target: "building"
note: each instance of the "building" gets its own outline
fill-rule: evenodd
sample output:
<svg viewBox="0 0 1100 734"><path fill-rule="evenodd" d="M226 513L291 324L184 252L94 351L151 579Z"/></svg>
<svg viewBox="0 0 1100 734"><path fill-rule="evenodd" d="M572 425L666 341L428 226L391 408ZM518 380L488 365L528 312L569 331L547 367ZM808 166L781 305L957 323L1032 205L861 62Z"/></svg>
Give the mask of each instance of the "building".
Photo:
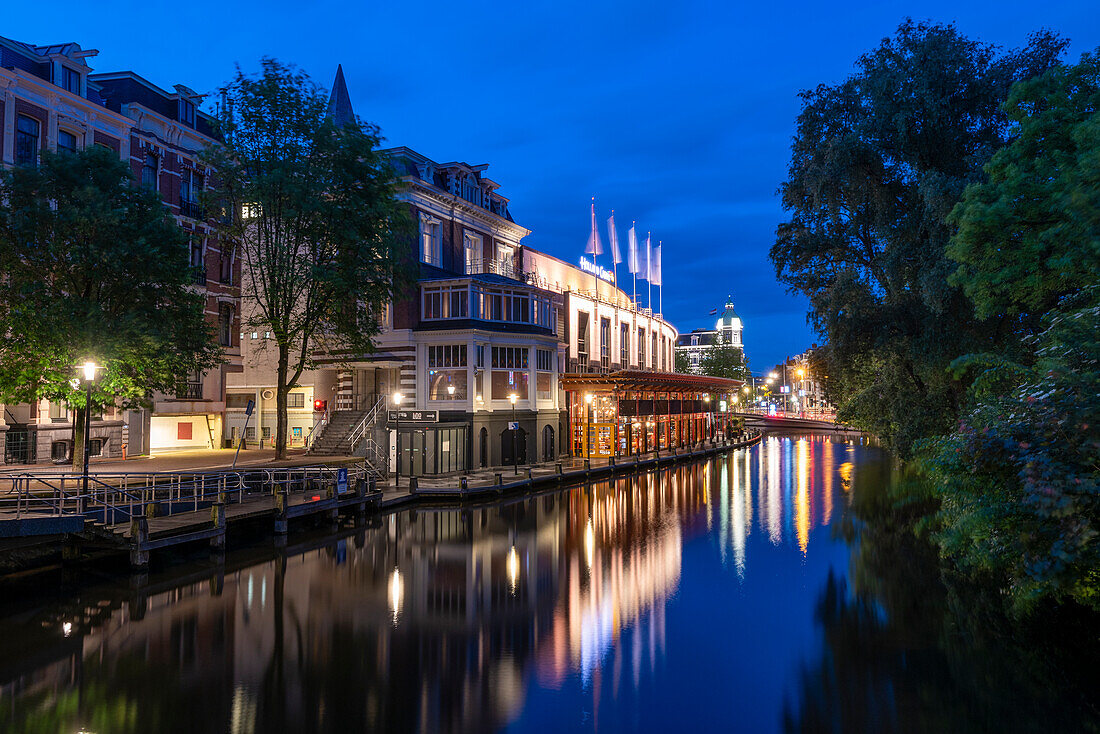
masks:
<svg viewBox="0 0 1100 734"><path fill-rule="evenodd" d="M216 325L229 363L207 375L181 375L179 391L174 395L156 395L153 411L120 411L110 407L93 420L89 444L93 454L115 457L166 448L214 446L219 440L226 374L240 369L240 354L233 336L238 332L239 270L232 246L219 242L197 201L208 173L198 161L198 153L214 141L211 118L197 109L201 97L183 85L167 92L131 72L96 75L86 61L99 53L74 43L37 46L0 37L0 148L3 165L36 165L41 151L77 150L93 144L108 147L129 163L139 184L157 190L192 242L190 259L196 269L195 286L207 293L207 318ZM64 462L71 452L72 420L66 404L0 405L0 436L4 436L5 463Z"/></svg>
<svg viewBox="0 0 1100 734"><path fill-rule="evenodd" d="M743 322L735 312L732 298L727 298L724 310L718 319L713 329L696 329L688 334L681 335L676 344L676 353L686 355L690 365L691 372L699 374L700 365L709 350L718 344L728 344L744 350L742 337L743 333Z"/></svg>
<svg viewBox="0 0 1100 734"><path fill-rule="evenodd" d="M814 414L833 411L835 408L825 400L825 382L829 376L820 373L821 367L813 358L818 345L814 345L800 354L786 358L784 362L776 365L767 377L769 384L773 384L774 402L777 408L799 413Z"/></svg>
<svg viewBox="0 0 1100 734"><path fill-rule="evenodd" d="M638 309L620 289L574 265L522 245L529 231L514 220L498 183L487 177L488 164L437 162L406 146L384 151L400 176L400 196L417 228L416 240L409 243L419 268L416 296L386 308L373 353L339 360L320 355L320 368L303 376L294 392L288 429L291 445L309 445L316 451L365 454L406 476L464 471L473 468L551 460L570 451L567 411L560 378L564 371L605 373L620 369L671 370L675 328L646 309ZM227 400L226 438L270 439L274 432L274 368L264 349L265 335L252 333L243 338L244 373L234 376ZM337 71L329 111L337 119L354 118L341 71ZM401 393L403 420L387 421L394 393ZM260 409L247 428L244 407L252 399ZM310 410L313 400L325 401L326 413Z"/></svg>

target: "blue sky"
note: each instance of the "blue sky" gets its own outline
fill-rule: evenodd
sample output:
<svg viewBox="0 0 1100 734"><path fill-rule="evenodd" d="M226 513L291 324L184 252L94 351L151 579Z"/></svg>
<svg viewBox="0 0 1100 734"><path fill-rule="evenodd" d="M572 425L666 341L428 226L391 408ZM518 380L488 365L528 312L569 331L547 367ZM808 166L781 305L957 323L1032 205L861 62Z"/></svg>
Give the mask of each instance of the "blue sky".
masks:
<svg viewBox="0 0 1100 734"><path fill-rule="evenodd" d="M602 221L614 207L622 241L631 219L665 243L663 311L682 332L710 324L709 312L731 294L745 325L745 342L754 371L761 371L816 340L805 321L805 302L776 282L767 254L783 214L775 192L785 175L800 90L845 79L859 55L890 35L905 16L954 23L968 36L1010 47L1023 45L1029 33L1045 26L1071 38L1070 58L1100 45L1100 12L1092 0L1033 2L883 2L815 3L675 2L365 3L259 1L233 2L107 2L112 12L90 12L86 2L52 2L50 14L24 2L7 9L0 35L33 43L73 41L102 52L89 62L99 71L130 69L167 88L180 82L202 92L213 90L231 76L235 63L253 71L264 54L297 64L327 88L339 63L343 64L356 113L381 127L389 145L407 145L438 161L486 163L518 222L533 231L528 243L572 262L581 255L588 235L590 197L595 196Z"/></svg>

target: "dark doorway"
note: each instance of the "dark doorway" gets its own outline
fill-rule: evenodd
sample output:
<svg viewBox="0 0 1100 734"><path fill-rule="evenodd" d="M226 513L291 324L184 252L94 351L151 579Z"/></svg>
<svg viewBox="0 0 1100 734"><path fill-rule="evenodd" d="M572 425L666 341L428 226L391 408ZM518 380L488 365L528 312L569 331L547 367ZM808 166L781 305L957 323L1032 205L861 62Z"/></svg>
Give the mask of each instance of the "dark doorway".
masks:
<svg viewBox="0 0 1100 734"><path fill-rule="evenodd" d="M501 432L500 436L501 442L501 456L503 465L512 465L517 463L522 464L527 462L526 451L526 432L522 427L515 431L515 437L512 430L507 428ZM514 439L516 453L519 456L513 456L513 441Z"/></svg>
<svg viewBox="0 0 1100 734"><path fill-rule="evenodd" d="M548 424L544 428L543 444L544 452L543 461L552 461L555 457L554 434L554 430L552 426Z"/></svg>

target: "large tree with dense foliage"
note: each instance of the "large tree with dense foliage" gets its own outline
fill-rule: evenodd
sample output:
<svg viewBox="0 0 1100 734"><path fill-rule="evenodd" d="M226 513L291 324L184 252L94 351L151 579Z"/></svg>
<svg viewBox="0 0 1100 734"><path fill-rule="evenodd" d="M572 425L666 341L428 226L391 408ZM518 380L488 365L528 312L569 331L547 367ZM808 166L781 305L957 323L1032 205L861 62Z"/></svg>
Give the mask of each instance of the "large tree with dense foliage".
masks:
<svg viewBox="0 0 1100 734"><path fill-rule="evenodd" d="M1005 108L1017 134L1011 144L996 153L986 167L987 180L971 186L953 214L959 228L948 250L949 257L961 264L952 279L972 299L981 318L1005 317L1022 318L1028 331L1065 296L1096 282L1100 267L1100 52L1084 55L1078 64L1058 66L1040 77L1015 85Z"/></svg>
<svg viewBox="0 0 1100 734"><path fill-rule="evenodd" d="M275 352L277 410L276 457L284 457L287 443L287 394L319 352L339 358L369 353L384 306L408 283L408 269L399 244L407 230L407 216L395 198L395 176L378 149L379 128L360 122L339 122L328 116L326 96L305 74L271 59L263 59L261 72L253 77L240 72L222 91L225 104L221 128L225 143L211 149L208 158L219 174L209 198L229 203L240 215L224 227L242 243L244 269L242 314L246 330L270 331Z"/></svg>
<svg viewBox="0 0 1100 734"><path fill-rule="evenodd" d="M809 298L811 323L828 339L834 368L830 376L842 419L877 433L906 455L916 439L950 431L961 407L962 387L945 369L958 354L996 344L1010 326L978 325L962 290L947 282L957 265L947 259L946 249L953 230L948 218L967 185L978 180L986 163L1012 130L1002 106L1015 82L1040 75L1055 64L1066 43L1046 33L1034 35L1026 48L1001 54L995 47L962 37L953 26L906 22L877 48L859 59L856 73L841 84L805 91L787 180L781 187L782 201L792 218L779 227L771 255L780 279Z"/></svg>
<svg viewBox="0 0 1100 734"><path fill-rule="evenodd" d="M719 341L718 343L706 350L699 364L699 370L701 374L714 377L739 380L743 382L748 381L750 376L747 359L742 349L733 345Z"/></svg>
<svg viewBox="0 0 1100 734"><path fill-rule="evenodd" d="M219 364L222 355L204 314L204 295L193 288L186 241L157 194L135 186L129 168L110 150L94 145L78 153L58 155L43 153L39 167L16 167L0 172L0 303L5 304L0 323L0 399L9 402L62 401L74 408L75 439L73 462L78 465L82 457L85 391L71 384L78 364L90 358L105 366L92 394L92 406L147 407L155 390L171 392L190 374Z"/></svg>
<svg viewBox="0 0 1100 734"><path fill-rule="evenodd" d="M1014 88L1007 106L1020 134L987 165L988 181L970 187L954 215L960 226L949 253L962 263L953 278L974 301L979 315L987 321L1013 323L1015 339L998 351L964 355L952 367L970 378L971 407L955 434L923 446L924 463L941 503L939 538L946 553L964 567L991 575L1006 588L1017 609L1029 609L1041 598L1071 598L1100 610L1100 327L1100 62L1096 51L1075 64L1058 68Z"/></svg>

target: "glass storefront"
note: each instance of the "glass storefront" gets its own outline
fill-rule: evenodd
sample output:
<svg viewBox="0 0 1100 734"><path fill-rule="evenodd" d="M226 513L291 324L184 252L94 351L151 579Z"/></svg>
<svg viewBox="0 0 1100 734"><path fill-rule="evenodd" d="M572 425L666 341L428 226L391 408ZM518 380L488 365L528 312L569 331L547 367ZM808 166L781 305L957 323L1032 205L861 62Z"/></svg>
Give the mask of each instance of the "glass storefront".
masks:
<svg viewBox="0 0 1100 734"><path fill-rule="evenodd" d="M401 426L399 446L400 471L402 476L417 476L465 471L467 467L467 445L470 427L464 424L442 424L431 426Z"/></svg>

